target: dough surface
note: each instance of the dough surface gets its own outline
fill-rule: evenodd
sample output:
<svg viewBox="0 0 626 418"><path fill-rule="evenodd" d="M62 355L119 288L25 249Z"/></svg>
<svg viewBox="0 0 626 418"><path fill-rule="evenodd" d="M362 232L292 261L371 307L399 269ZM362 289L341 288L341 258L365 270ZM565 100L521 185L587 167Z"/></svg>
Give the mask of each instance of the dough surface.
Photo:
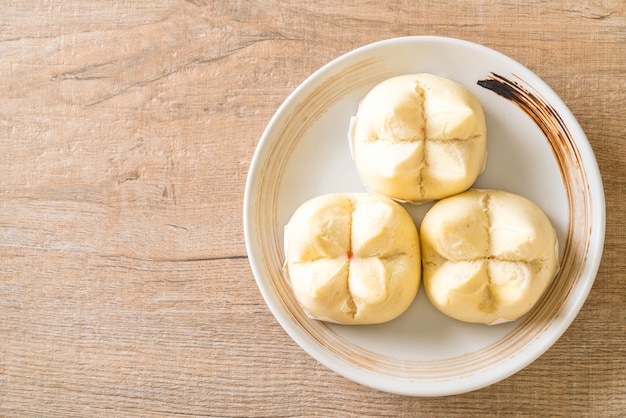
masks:
<svg viewBox="0 0 626 418"><path fill-rule="evenodd" d="M285 229L286 271L296 298L305 311L313 318L342 324L372 324L390 321L404 312L415 298L421 278L419 238L417 229L412 219L401 205L381 195L341 193L318 196L306 202L295 211Z"/></svg>
<svg viewBox="0 0 626 418"><path fill-rule="evenodd" d="M558 253L556 233L545 213L528 199L508 192L492 190L470 190L461 194L444 199L436 203L426 214L420 228L424 286L429 299L444 314L462 321L490 324L512 321L524 315L536 304L551 282L558 268Z"/></svg>
<svg viewBox="0 0 626 418"><path fill-rule="evenodd" d="M424 201L438 199L467 190L474 182L483 169L486 155L486 125L483 110L477 99L465 88L452 80L429 74L414 74L394 77L384 81L373 88L361 101L356 115L352 120L349 136L352 154L360 177L369 190L400 200L418 203Z"/></svg>

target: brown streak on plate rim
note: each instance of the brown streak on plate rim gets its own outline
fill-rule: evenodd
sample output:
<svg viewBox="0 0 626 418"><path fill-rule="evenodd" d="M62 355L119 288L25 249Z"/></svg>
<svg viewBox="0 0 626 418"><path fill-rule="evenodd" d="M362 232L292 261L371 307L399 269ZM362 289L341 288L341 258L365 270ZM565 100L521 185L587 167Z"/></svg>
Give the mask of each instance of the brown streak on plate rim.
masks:
<svg viewBox="0 0 626 418"><path fill-rule="evenodd" d="M590 193L587 177L583 169L582 157L569 130L556 110L543 99L517 82L509 80L500 75L492 73L488 79L478 81L479 85L509 100L518 106L534 121L544 134L552 150L562 175L567 195L570 216L568 224L566 241L560 270L553 284L539 304L526 321L535 322L540 319L544 319L539 313L544 305L551 305L549 318L552 318L569 294L572 288L578 281L586 260L591 232L590 215L591 202L589 201ZM559 296L558 303L549 300ZM572 280L568 287L567 280Z"/></svg>

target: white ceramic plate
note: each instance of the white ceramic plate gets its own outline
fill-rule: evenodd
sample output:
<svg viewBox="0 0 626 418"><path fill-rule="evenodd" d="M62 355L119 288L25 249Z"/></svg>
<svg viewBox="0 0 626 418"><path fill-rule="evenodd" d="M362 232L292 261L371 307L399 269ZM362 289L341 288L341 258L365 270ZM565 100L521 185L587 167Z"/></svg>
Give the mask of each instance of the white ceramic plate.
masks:
<svg viewBox="0 0 626 418"><path fill-rule="evenodd" d="M544 353L565 331L580 310L592 286L600 262L604 239L605 217L603 189L596 160L584 133L567 107L549 87L526 68L509 58L483 46L455 39L435 37L407 37L378 42L347 53L318 70L296 89L277 111L263 134L250 167L244 201L244 226L248 255L259 289L275 317L290 336L308 353L327 367L351 380L373 388L399 394L418 396L443 396L470 391L495 383L520 370ZM445 316L432 307L421 288L411 308L396 320L382 325L345 326L310 320L299 307L283 274L283 228L296 208L306 200L326 192L365 192L350 155L347 133L351 117L355 114L360 99L378 82L395 75L422 72L432 73L455 80L470 90L482 103L487 119L487 166L473 187L506 190L530 198L546 212L556 228L560 247L560 271L543 299L529 314L515 322L493 326L462 323ZM406 206L418 226L429 205L418 207Z"/></svg>

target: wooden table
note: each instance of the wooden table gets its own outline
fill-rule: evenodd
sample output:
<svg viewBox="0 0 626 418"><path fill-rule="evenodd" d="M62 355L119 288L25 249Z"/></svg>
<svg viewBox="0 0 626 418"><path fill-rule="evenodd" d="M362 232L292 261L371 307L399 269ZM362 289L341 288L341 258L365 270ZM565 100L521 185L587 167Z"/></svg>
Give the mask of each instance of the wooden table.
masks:
<svg viewBox="0 0 626 418"><path fill-rule="evenodd" d="M456 414L546 416L621 416L626 410L626 206L625 202L626 4L621 0L593 1L372 1L360 6L340 6L336 2L188 1L42 1L0 2L0 416L452 416ZM488 388L448 398L410 398L374 391L343 378L316 362L289 338L267 308L256 285L246 256L242 220L243 193L249 164L262 131L284 98L312 72L339 55L370 42L406 35L439 35L466 39L499 50L530 68L559 94L581 123L597 156L606 192L607 222L605 253L596 282L584 307L565 335L542 357L517 374Z"/></svg>

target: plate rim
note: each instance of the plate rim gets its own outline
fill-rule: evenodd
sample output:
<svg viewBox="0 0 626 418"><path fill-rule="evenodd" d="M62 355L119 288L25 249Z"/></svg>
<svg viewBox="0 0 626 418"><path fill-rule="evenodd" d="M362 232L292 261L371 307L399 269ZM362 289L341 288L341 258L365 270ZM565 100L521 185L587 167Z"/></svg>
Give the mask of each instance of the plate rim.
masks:
<svg viewBox="0 0 626 418"><path fill-rule="evenodd" d="M575 117L563 101L544 81L523 65L506 55L480 44L456 38L437 36L408 36L387 39L364 45L343 54L325 64L311 74L291 92L274 113L257 144L248 172L244 195L243 214L244 234L247 253L255 280L266 304L285 332L305 351L321 364L342 376L368 387L387 392L413 396L444 396L473 391L505 379L528 366L553 346L574 321L587 298L595 281L602 257L604 243L606 216L604 193L600 171L590 143ZM590 207L594 211L591 223L593 229L582 276L585 280L577 288L576 297L572 299L572 295L568 295L569 309L567 313L556 318L554 322L560 322L555 332L541 338L545 343L537 347L538 344L523 346L532 350L521 363L503 365L505 370L495 378L484 375L482 381L477 380L472 384L458 384L454 389L444 390L429 390L422 387L417 391L410 388L391 388L386 380L391 379L392 383L403 383L406 379L398 379L369 371L356 370L346 373L346 368L354 367L332 356L328 357L328 351L321 346L312 345L302 337L302 329L294 329L290 320L282 317L279 307L275 305L276 295L272 294L263 281L263 273L257 264L256 250L251 238L253 211L251 197L258 186L258 178L255 177L272 140L270 135L286 109L290 108L303 92L310 88L329 71L346 61L369 50L405 42L410 43L453 43L463 47L478 48L507 62L516 68L523 70L525 81L531 79L530 85L541 88L542 96L549 96L548 102L566 114L568 120L567 129L574 131L575 145L582 151L583 167L589 183L589 191L593 196ZM383 378L372 383L371 375L377 375Z"/></svg>

